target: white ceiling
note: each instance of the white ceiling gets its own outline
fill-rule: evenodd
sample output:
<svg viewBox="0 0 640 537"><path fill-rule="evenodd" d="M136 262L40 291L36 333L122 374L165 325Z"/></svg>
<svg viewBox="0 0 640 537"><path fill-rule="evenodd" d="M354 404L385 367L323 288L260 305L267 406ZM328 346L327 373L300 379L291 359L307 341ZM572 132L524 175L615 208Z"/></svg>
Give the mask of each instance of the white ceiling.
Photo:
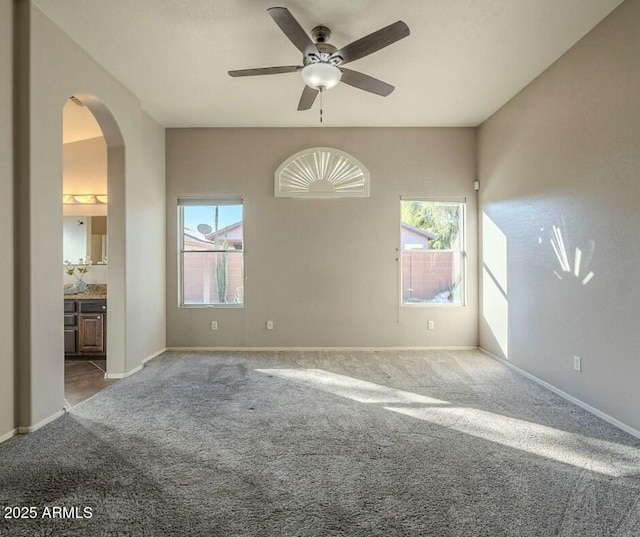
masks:
<svg viewBox="0 0 640 537"><path fill-rule="evenodd" d="M407 22L412 35L348 66L395 85L397 89L385 99L342 84L324 94L324 126L475 126L481 123L564 53L620 3L622 0L401 0L394 2L365 0L185 0L34 0L35 4L101 64L140 98L143 108L165 127L199 126L318 126L318 101L310 111L296 112L303 83L298 73L231 79L226 72L231 69L300 64L301 55L265 11L276 4L288 8L306 30L323 23L333 31L330 42L339 48L399 19Z"/></svg>

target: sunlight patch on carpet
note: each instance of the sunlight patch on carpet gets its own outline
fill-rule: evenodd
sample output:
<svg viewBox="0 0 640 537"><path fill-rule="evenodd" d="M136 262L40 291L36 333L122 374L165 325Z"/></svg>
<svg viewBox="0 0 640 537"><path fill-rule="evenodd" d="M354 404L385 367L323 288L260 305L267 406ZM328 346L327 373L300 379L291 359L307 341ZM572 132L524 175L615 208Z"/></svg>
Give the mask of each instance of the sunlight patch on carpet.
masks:
<svg viewBox="0 0 640 537"><path fill-rule="evenodd" d="M446 401L369 382L317 369L257 369L256 371L307 385L317 389L362 403L373 404L383 404L385 409L431 423L435 425L508 447L586 470L614 477L637 474L640 469L638 465L638 449L566 431L516 418L477 409L452 405ZM412 405L408 406L392 406L388 405Z"/></svg>
<svg viewBox="0 0 640 537"><path fill-rule="evenodd" d="M321 389L325 391L363 403L417 403L443 405L449 404L447 402L413 393L391 388L381 385L317 369L256 369L260 372L303 383Z"/></svg>

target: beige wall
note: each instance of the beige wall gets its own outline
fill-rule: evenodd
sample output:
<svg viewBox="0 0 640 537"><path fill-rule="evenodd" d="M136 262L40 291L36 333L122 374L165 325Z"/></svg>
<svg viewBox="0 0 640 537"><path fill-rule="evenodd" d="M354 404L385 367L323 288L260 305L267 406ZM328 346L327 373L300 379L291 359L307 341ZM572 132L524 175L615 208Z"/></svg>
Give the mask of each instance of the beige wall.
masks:
<svg viewBox="0 0 640 537"><path fill-rule="evenodd" d="M140 125L142 162L135 181L129 182L127 190L127 200L133 200L132 210L127 213L127 262L130 269L127 273L127 330L128 334L127 353L131 358L127 370L137 366L141 360L154 354L165 348L166 319L165 315L166 307L165 293L166 279L165 271L166 239L164 232L166 226L165 203L165 177L164 128L160 127L150 116L143 112Z"/></svg>
<svg viewBox="0 0 640 537"><path fill-rule="evenodd" d="M480 209L483 215L483 251L484 271L480 327L481 346L496 354L507 355L510 362L639 431L638 393L640 337L639 324L640 287L637 277L640 255L637 245L640 223L640 0L626 1L572 49L483 125L479 133ZM562 237L569 271L564 271L552 247L555 225ZM582 357L582 373L573 371L573 355Z"/></svg>
<svg viewBox="0 0 640 537"><path fill-rule="evenodd" d="M107 194L107 149L104 137L97 137L90 139L63 144L63 193L68 194Z"/></svg>
<svg viewBox="0 0 640 537"><path fill-rule="evenodd" d="M473 186L476 163L475 129L351 129L313 128L307 129L167 129L167 346L303 346L477 346L476 197ZM245 227L246 309L178 309L176 203L180 196L225 196L244 196ZM467 197L468 286L466 307L399 308L398 248L400 240L400 196ZM367 167L371 175L371 198L317 199L274 198L274 171L287 158L300 150L316 146L334 147L350 153ZM274 331L265 330L265 321L274 320ZM210 331L210 320L218 320L218 331ZM427 320L435 320L435 330L427 331Z"/></svg>
<svg viewBox="0 0 640 537"><path fill-rule="evenodd" d="M13 205L13 125L12 120L13 108L12 91L13 87L12 64L13 39L12 24L12 0L0 0L0 237L2 238L3 254L0 258L0 438L12 431L16 426L14 400L15 395L14 386L15 373L14 362L15 358L14 345L14 231L13 220L14 216Z"/></svg>
<svg viewBox="0 0 640 537"><path fill-rule="evenodd" d="M142 303L152 312L164 308L164 287L155 279L143 280L135 290L129 288L137 275L164 263L164 248L160 241L146 242L149 230L138 226L140 219L138 208L151 219L162 220L163 198L152 210L140 195L141 191L150 190L156 198L163 188L162 165L164 158L160 127L145 115L137 98L84 52L30 2L21 2L20 22L31 32L23 32L21 72L26 73L22 90L30 99L18 118L22 125L18 161L26 163L20 168L20 216L21 220L20 281L21 310L19 335L20 347L20 426L28 428L43 422L63 407L62 273L59 269L62 253L62 183L62 108L72 94L81 97L91 104L109 145L109 297L108 372L120 375L135 368L147 356L164 348L164 315L155 312L148 322L153 324L153 338L149 339L131 313ZM128 255L142 243L149 244L144 256ZM37 250L38 260L32 262L31 252ZM163 233L159 225L153 233ZM139 338L146 338L144 344L138 344Z"/></svg>

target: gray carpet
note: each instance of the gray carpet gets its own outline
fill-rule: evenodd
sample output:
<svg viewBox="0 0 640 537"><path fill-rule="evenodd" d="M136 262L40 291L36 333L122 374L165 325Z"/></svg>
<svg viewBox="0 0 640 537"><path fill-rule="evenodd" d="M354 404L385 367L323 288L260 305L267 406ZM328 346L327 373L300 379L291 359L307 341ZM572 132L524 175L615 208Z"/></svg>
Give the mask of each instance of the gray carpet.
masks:
<svg viewBox="0 0 640 537"><path fill-rule="evenodd" d="M118 382L34 434L11 439L0 446L0 506L35 506L36 519L0 519L0 536L16 536L172 536L364 536L517 536L636 537L640 535L640 442L506 368L501 364L475 351L374 352L164 353L135 375ZM53 507L91 508L92 518L42 518Z"/></svg>

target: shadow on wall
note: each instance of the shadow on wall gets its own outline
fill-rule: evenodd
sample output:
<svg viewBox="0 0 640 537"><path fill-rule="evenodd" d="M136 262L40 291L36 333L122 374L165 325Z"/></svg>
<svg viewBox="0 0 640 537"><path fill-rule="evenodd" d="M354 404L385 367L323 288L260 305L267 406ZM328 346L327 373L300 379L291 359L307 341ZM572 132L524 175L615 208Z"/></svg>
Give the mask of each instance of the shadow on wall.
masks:
<svg viewBox="0 0 640 537"><path fill-rule="evenodd" d="M483 212L482 231L482 291L483 295L482 308L482 314L491 332L505 359L508 359L509 328L507 282L507 239L505 235L487 214Z"/></svg>

